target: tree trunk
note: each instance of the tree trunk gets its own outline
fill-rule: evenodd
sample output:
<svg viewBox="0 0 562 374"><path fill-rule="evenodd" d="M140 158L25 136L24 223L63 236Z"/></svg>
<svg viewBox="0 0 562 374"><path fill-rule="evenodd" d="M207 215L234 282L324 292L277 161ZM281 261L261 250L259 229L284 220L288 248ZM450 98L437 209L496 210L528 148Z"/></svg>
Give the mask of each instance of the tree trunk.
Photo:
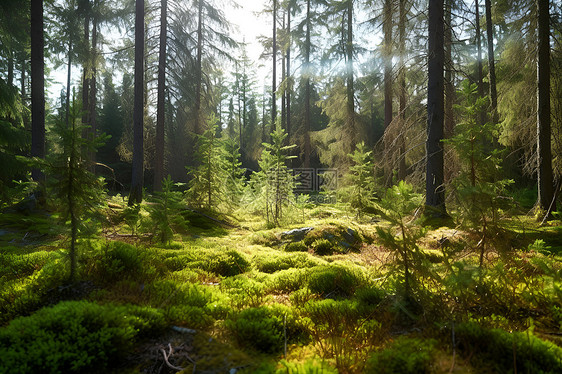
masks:
<svg viewBox="0 0 562 374"><path fill-rule="evenodd" d="M286 115L287 139L289 145L291 142L291 102L292 80L290 68L291 62L291 7L289 2L288 6L287 29L287 39L286 66L286 77L287 81L286 88Z"/></svg>
<svg viewBox="0 0 562 374"><path fill-rule="evenodd" d="M135 23L135 66L134 89L133 133L133 153L131 190L128 203L132 205L141 203L143 191L144 158L143 139L144 91L144 9L144 0L136 0Z"/></svg>
<svg viewBox="0 0 562 374"><path fill-rule="evenodd" d="M305 169L310 167L311 144L310 135L310 103L311 89L310 82L311 68L310 63L311 41L311 31L310 8L310 4L311 0L307 0L306 26L305 47L304 45L305 53L305 64L304 68L305 88L305 101L304 105L305 109L304 120L304 161L303 165Z"/></svg>
<svg viewBox="0 0 562 374"><path fill-rule="evenodd" d="M166 76L166 65L167 29L167 0L161 0L160 30L159 51L158 78L157 109L156 135L155 144L154 186L154 191L161 191L162 185L162 181L164 177L164 161L165 139L165 98Z"/></svg>
<svg viewBox="0 0 562 374"><path fill-rule="evenodd" d="M198 0L198 20L197 43L197 55L196 80L195 107L195 127L194 132L200 135L204 133L203 129L201 115L201 102L202 80L202 58L203 36L202 32L203 6L203 0Z"/></svg>
<svg viewBox="0 0 562 374"><path fill-rule="evenodd" d="M383 21L384 45L383 49L384 51L384 123L385 130L389 127L392 121L393 112L392 103L392 28L392 0L385 0L384 4Z"/></svg>
<svg viewBox="0 0 562 374"><path fill-rule="evenodd" d="M493 25L492 21L491 4L491 0L485 0L487 42L488 52L488 65L489 73L488 71L489 83L489 98L491 106L491 118L494 124L498 122L497 109L497 97L496 78L495 67L494 46Z"/></svg>
<svg viewBox="0 0 562 374"><path fill-rule="evenodd" d="M67 129L70 128L70 121L69 117L70 113L70 96L71 78L72 56L72 50L73 46L72 42L72 38L69 38L68 56L67 73L66 92L65 101L65 124Z"/></svg>
<svg viewBox="0 0 562 374"><path fill-rule="evenodd" d="M346 46L347 68L347 105L348 131L350 131L352 135L349 152L352 151L359 140L359 135L355 125L355 113L354 90L354 77L353 54L353 0L347 0L347 35Z"/></svg>
<svg viewBox="0 0 562 374"><path fill-rule="evenodd" d="M9 56L8 59L8 63L7 82L9 87L13 87L14 75L14 55L12 50L10 49L8 52Z"/></svg>
<svg viewBox="0 0 562 374"><path fill-rule="evenodd" d="M277 50L276 29L276 25L277 19L276 21L277 7L277 0L273 0L273 27L272 31L273 35L272 42L272 59L273 63L272 74L272 129L273 132L275 128L276 117L277 113L276 112L276 88L277 90L276 81L277 77L276 76L276 64Z"/></svg>
<svg viewBox="0 0 562 374"><path fill-rule="evenodd" d="M31 16L31 101L32 124L31 157L45 158L45 101L44 78L44 55L43 0L31 0L30 12ZM32 169L32 177L34 181L42 181L44 177L43 173L38 169Z"/></svg>
<svg viewBox="0 0 562 374"><path fill-rule="evenodd" d="M477 55L477 81L478 95L480 98L484 97L483 74L482 54L481 41L480 19L479 6L479 1L475 0L475 29L476 33ZM481 126L486 122L484 109L481 109L478 114L478 125Z"/></svg>
<svg viewBox="0 0 562 374"><path fill-rule="evenodd" d="M443 76L444 66L444 16L443 0L429 1L428 22L429 26L428 31L428 97L427 104L428 118L426 152L426 215L437 217L446 217L444 179L443 140L444 110L444 80Z"/></svg>
<svg viewBox="0 0 562 374"><path fill-rule="evenodd" d="M88 63L89 59L87 57L84 63L83 67L82 88L82 123L85 125L89 124L89 91L90 84L89 77L89 71ZM84 23L84 44L88 47L90 43L89 39L90 9L89 0L85 0L83 1ZM88 136L85 133L84 136Z"/></svg>
<svg viewBox="0 0 562 374"><path fill-rule="evenodd" d="M282 74L281 78L281 82L283 82L283 88L281 94L281 126L285 131L287 130L286 123L286 65L286 52L284 43L283 42L281 53L282 68L281 74ZM286 28L285 19L285 15L283 14L282 26L282 30L286 31L285 26Z"/></svg>
<svg viewBox="0 0 562 374"><path fill-rule="evenodd" d="M400 69L399 74L399 114L400 122L399 145L399 155L400 159L398 176L399 180L404 180L406 176L406 138L405 134L406 130L406 71L405 63L406 43L406 0L399 0L399 46L400 44L399 53L400 53L399 62Z"/></svg>
<svg viewBox="0 0 562 374"><path fill-rule="evenodd" d="M91 63L91 77L89 80L90 85L89 92L89 100L88 104L89 106L88 110L90 123L89 135L91 140L95 139L97 130L97 119L96 115L97 97L96 77L97 73L96 65L97 49L97 35L98 21L97 16L93 16L92 23L91 53L90 57ZM90 170L95 174L96 152L95 150L91 150L89 154L88 160L91 164Z"/></svg>
<svg viewBox="0 0 562 374"><path fill-rule="evenodd" d="M445 12L444 39L445 61L445 112L444 127L445 125L444 134L445 138L450 138L453 134L455 124L454 121L454 114L453 107L455 99L454 75L453 77L454 69L452 55L452 24L451 26L452 18L452 0L446 0L445 5Z"/></svg>
<svg viewBox="0 0 562 374"><path fill-rule="evenodd" d="M537 129L538 197L537 205L549 217L556 208L554 192L552 163L551 144L550 71L550 29L549 6L549 0L537 0L538 20L538 41L537 76Z"/></svg>

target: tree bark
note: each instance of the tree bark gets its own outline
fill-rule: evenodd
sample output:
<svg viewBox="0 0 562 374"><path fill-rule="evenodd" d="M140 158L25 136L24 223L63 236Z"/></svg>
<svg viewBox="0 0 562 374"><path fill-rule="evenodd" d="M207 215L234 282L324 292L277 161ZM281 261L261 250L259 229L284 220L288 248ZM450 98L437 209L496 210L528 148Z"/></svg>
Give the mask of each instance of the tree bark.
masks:
<svg viewBox="0 0 562 374"><path fill-rule="evenodd" d="M291 102L292 80L290 68L291 64L291 6L289 2L288 7L287 30L287 39L286 66L286 77L287 81L286 90L286 106L287 116L286 120L287 134L287 138L289 145L291 142Z"/></svg>
<svg viewBox="0 0 562 374"><path fill-rule="evenodd" d="M82 87L82 123L85 125L89 124L89 89L90 85L89 76L88 57L84 62L83 68ZM90 42L89 40L90 8L89 0L83 0L82 10L84 13L84 45L89 46Z"/></svg>
<svg viewBox="0 0 562 374"><path fill-rule="evenodd" d="M383 17L384 51L384 124L385 130L389 127L392 121L393 112L392 103L392 28L392 0L385 0L384 5Z"/></svg>
<svg viewBox="0 0 562 374"><path fill-rule="evenodd" d="M31 0L30 10L31 18L31 101L32 123L31 157L45 158L45 107L44 72L44 50L43 17L43 0ZM32 179L37 182L44 180L44 175L39 169L35 168L32 171Z"/></svg>
<svg viewBox="0 0 562 374"><path fill-rule="evenodd" d="M406 176L406 138L405 134L406 128L406 69L405 64L406 42L406 0L399 0L399 54L400 52L399 61L400 70L399 73L399 114L400 122L399 145L399 158L400 156L398 177L400 180L404 180Z"/></svg>
<svg viewBox="0 0 562 374"><path fill-rule="evenodd" d="M97 15L95 15L92 20L92 30L90 59L91 61L91 77L89 81L90 86L89 91L88 109L90 125L89 136L91 140L95 139L97 132L97 119L96 115L97 97L97 83L96 79L97 71L96 65L97 47L97 34L98 22ZM95 175L96 152L95 150L91 150L88 158L91 165L90 168Z"/></svg>
<svg viewBox="0 0 562 374"><path fill-rule="evenodd" d="M488 66L489 88L489 98L490 102L491 118L494 124L498 122L497 109L497 91L495 67L494 44L493 25L492 21L491 4L491 0L485 0L486 22L487 41L488 53Z"/></svg>
<svg viewBox="0 0 562 374"><path fill-rule="evenodd" d="M128 203L132 205L141 203L143 196L143 185L144 163L143 135L144 97L144 15L144 0L136 0L135 23L135 66L134 89L133 133L133 153L131 190Z"/></svg>
<svg viewBox="0 0 562 374"><path fill-rule="evenodd" d="M161 191L164 174L165 129L165 100L166 78L166 65L167 29L167 0L161 0L160 30L159 51L158 78L157 111L155 150L154 181L154 191Z"/></svg>
<svg viewBox="0 0 562 374"><path fill-rule="evenodd" d="M355 125L355 112L354 89L354 77L353 54L353 0L347 0L347 35L346 46L347 68L347 106L348 128L352 135L349 152L352 151L359 140L359 135Z"/></svg>
<svg viewBox="0 0 562 374"><path fill-rule="evenodd" d="M552 211L556 210L553 181L552 159L551 146L551 119L550 96L550 33L549 0L537 0L538 20L538 41L537 76L537 129L538 197L537 206L550 217Z"/></svg>
<svg viewBox="0 0 562 374"><path fill-rule="evenodd" d="M310 105L311 87L310 83L311 69L310 63L311 43L311 19L310 10L311 0L307 0L306 23L306 31L304 51L305 57L304 75L305 83L305 101L304 105L305 109L304 118L304 160L303 164L304 168L309 168L310 166L311 143L310 136Z"/></svg>
<svg viewBox="0 0 562 374"><path fill-rule="evenodd" d="M277 77L276 76L276 66L277 48L276 29L277 29L276 25L277 19L276 21L277 7L277 0L273 0L273 27L272 31L273 35L272 40L272 62L273 60L272 74L272 131L274 131L276 124L275 125L276 119L276 88L277 90L276 81Z"/></svg>
<svg viewBox="0 0 562 374"><path fill-rule="evenodd" d="M445 199L443 147L442 143L444 122L444 80L443 76L444 66L444 17L443 0L429 1L428 22L429 26L428 31L428 97L427 104L428 118L426 152L426 215L436 217L446 216Z"/></svg>
<svg viewBox="0 0 562 374"><path fill-rule="evenodd" d="M482 54L481 41L480 18L479 5L479 1L475 0L475 30L476 34L477 54L477 81L478 95L480 98L484 97L483 74ZM478 125L481 126L485 123L485 113L484 109L481 109L478 114Z"/></svg>
<svg viewBox="0 0 562 374"><path fill-rule="evenodd" d="M445 63L445 99L444 138L450 138L453 134L455 124L454 117L453 105L455 101L454 73L454 69L452 57L452 24L451 26L452 18L452 0L445 0L445 14L444 37Z"/></svg>
<svg viewBox="0 0 562 374"><path fill-rule="evenodd" d="M201 102L202 80L202 59L203 37L202 29L203 11L203 0L198 0L198 20L197 43L197 63L196 80L195 107L195 127L194 132L200 135L204 132L202 123L201 112Z"/></svg>

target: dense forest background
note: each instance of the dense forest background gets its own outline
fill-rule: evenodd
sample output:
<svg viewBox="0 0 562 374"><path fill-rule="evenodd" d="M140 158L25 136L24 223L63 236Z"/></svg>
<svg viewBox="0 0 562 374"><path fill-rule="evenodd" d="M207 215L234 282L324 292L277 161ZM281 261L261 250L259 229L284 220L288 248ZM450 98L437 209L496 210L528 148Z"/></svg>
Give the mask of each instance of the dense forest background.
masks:
<svg viewBox="0 0 562 374"><path fill-rule="evenodd" d="M256 41L239 40L228 12L236 3L216 0L1 0L0 9L0 373L54 372L349 373L562 373L562 234L560 193L562 185L562 2L546 0L268 0L258 16L270 25ZM258 44L262 56L255 62L250 57Z"/></svg>

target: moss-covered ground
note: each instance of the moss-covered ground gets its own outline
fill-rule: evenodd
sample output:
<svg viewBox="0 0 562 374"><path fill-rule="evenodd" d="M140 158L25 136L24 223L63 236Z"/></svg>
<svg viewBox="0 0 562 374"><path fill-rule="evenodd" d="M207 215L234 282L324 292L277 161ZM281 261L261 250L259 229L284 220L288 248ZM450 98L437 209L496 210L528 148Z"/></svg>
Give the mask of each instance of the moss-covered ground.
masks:
<svg viewBox="0 0 562 374"><path fill-rule="evenodd" d="M404 290L404 264L398 253L383 245L375 228L393 229L377 215L357 216L338 206L303 207L290 222L279 228L268 227L259 217L238 215L211 218L192 211L183 212L188 226L175 231L172 241L160 244L155 237L126 223L123 204L113 202L106 212L107 219L101 230L79 240L78 281L68 285L68 237L47 212L37 212L27 215L1 214L0 232L0 373L54 372L187 373L562 373L562 223L554 220L541 227L534 218L516 215L501 221L497 230L483 240L477 232L464 230L449 222L446 226L432 225L418 242L419 250L411 254L411 291Z"/></svg>

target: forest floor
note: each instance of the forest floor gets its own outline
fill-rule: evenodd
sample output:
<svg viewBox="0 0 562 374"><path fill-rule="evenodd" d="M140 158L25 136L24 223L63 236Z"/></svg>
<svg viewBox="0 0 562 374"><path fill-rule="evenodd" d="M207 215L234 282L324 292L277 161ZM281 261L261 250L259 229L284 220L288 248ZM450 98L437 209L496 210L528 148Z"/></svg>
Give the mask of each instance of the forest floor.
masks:
<svg viewBox="0 0 562 374"><path fill-rule="evenodd" d="M134 224L127 224L124 205L112 204L102 231L80 240L77 282L67 286L69 239L46 212L4 213L0 222L0 352L0 373L23 372L49 367L55 372L200 373L447 373L562 372L562 223L558 220L540 226L533 217L517 214L500 221L498 228L485 237L478 230L461 229L454 221L426 228L407 253L384 244L380 230L387 230L400 239L392 225L376 215L359 217L342 206L326 206L304 209L291 223L269 229L261 218L250 216L237 220L224 216L215 219L187 209L182 215L188 225L176 229L171 241L159 243L156 236ZM84 348L88 338L100 343L93 348ZM100 318L99 324L89 324L85 315ZM48 340L49 350L41 350L41 339ZM114 322L117 314L130 320ZM408 223L421 230L412 218ZM75 338L66 336L76 329ZM77 328L69 321L76 318ZM64 313L66 321L57 320ZM406 272L410 280L406 287Z"/></svg>

